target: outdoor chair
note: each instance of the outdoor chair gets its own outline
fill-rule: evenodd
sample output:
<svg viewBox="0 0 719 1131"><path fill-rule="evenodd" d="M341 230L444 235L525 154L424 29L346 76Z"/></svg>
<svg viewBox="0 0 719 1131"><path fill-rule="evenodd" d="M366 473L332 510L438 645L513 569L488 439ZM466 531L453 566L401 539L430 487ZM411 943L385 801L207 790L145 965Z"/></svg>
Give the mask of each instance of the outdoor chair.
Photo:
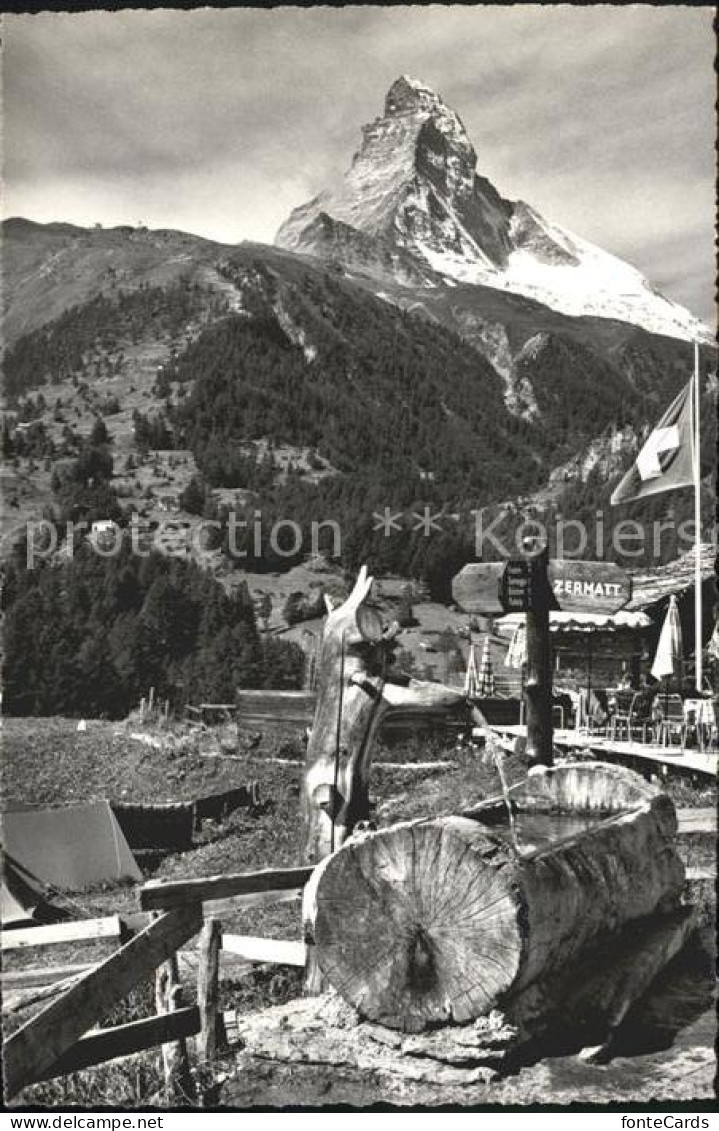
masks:
<svg viewBox="0 0 719 1131"><path fill-rule="evenodd" d="M592 690L588 697L586 690L582 690L579 694L579 699L575 724L578 731L590 735L603 736L607 734L608 722L608 714L606 703L602 703L600 696L602 692L598 694Z"/></svg>
<svg viewBox="0 0 719 1131"><path fill-rule="evenodd" d="M682 698L677 694L671 694L665 701L663 697L659 697L658 704L661 715L658 721L656 738L659 745L671 746L675 737L679 737L682 753L685 749L688 726L685 716Z"/></svg>
<svg viewBox="0 0 719 1131"><path fill-rule="evenodd" d="M609 736L612 741L621 740L624 734L627 742L631 741L631 732L632 716L635 704L639 697L639 693L633 692L616 692L616 706L610 718L609 729Z"/></svg>
<svg viewBox="0 0 719 1131"><path fill-rule="evenodd" d="M653 735L653 709L656 692L650 689L648 690L640 690L634 697L630 710L630 733L632 737L640 738L642 742L646 743L650 741Z"/></svg>

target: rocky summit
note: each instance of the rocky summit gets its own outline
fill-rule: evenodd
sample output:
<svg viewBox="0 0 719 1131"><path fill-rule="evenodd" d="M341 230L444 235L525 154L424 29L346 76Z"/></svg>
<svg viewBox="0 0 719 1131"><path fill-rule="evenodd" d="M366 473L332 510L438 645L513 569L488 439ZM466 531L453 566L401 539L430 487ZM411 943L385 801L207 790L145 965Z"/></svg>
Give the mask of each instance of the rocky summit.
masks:
<svg viewBox="0 0 719 1131"><path fill-rule="evenodd" d="M315 256L371 278L427 287L462 284L489 287L530 298L564 314L616 319L674 337L708 339L708 330L684 308L660 295L642 275L629 264L547 220L525 202L507 200L478 169L477 154L458 115L431 88L405 75L395 81L386 96L384 115L362 128L362 143L341 181L293 211L277 232L276 243L286 249Z"/></svg>

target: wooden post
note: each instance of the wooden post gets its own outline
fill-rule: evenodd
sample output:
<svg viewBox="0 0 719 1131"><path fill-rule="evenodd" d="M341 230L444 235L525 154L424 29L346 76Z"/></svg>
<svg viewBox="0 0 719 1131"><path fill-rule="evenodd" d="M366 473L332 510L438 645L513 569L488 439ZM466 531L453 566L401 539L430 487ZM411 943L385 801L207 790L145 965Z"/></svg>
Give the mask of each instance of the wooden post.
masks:
<svg viewBox="0 0 719 1131"><path fill-rule="evenodd" d="M184 1039L161 1045L161 1060L165 1082L166 1100L169 1104L186 1102L192 1102L194 1095L186 1043ZM177 955L174 955L158 968L155 981L155 992L156 1010L159 1015L174 1012L182 1007L182 989L179 983Z"/></svg>
<svg viewBox="0 0 719 1131"><path fill-rule="evenodd" d="M551 766L553 762L552 674L549 614L552 601L552 594L547 574L548 554L546 548L532 558L530 568L531 608L526 614L527 656L527 677L525 685L527 736L526 752L531 766ZM530 553L532 546L525 546Z"/></svg>
<svg viewBox="0 0 719 1131"><path fill-rule="evenodd" d="M222 934L220 921L211 918L206 921L200 937L197 992L202 1028L196 1044L199 1062L212 1062L215 1058L218 1050L226 1041L222 1017L218 1009L219 954L222 946Z"/></svg>

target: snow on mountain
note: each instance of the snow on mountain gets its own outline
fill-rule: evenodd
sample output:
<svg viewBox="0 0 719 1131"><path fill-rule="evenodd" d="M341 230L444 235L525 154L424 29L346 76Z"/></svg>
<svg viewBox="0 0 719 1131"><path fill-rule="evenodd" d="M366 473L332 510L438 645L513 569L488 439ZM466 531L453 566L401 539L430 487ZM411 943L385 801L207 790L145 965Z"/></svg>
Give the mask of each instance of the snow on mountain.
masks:
<svg viewBox="0 0 719 1131"><path fill-rule="evenodd" d="M570 316L586 315L621 320L672 337L712 340L707 328L687 310L658 293L634 267L557 225L549 222L526 203L504 199L487 178L477 173L477 155L458 116L429 87L404 75L393 84L386 97L384 115L363 128L361 146L341 181L292 212L277 233L276 244L289 250L310 253L378 277L429 287L460 283L482 285L533 299Z"/></svg>

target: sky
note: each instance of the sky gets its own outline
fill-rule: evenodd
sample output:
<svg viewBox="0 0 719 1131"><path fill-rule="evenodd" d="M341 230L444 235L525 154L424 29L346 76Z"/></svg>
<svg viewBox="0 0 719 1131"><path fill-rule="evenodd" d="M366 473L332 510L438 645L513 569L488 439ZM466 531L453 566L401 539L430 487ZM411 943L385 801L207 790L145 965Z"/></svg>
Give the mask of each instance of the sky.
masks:
<svg viewBox="0 0 719 1131"><path fill-rule="evenodd" d="M143 224L185 230L233 244L247 238L269 243L291 209L311 198L347 167L360 142L360 126L382 114L384 97L393 80L405 72L433 87L460 116L478 153L478 168L507 198L527 200L541 214L634 264L663 292L711 324L714 320L714 44L711 7L593 5L584 7L509 6L381 7L170 10L5 15L4 22L4 215L84 224Z"/></svg>

